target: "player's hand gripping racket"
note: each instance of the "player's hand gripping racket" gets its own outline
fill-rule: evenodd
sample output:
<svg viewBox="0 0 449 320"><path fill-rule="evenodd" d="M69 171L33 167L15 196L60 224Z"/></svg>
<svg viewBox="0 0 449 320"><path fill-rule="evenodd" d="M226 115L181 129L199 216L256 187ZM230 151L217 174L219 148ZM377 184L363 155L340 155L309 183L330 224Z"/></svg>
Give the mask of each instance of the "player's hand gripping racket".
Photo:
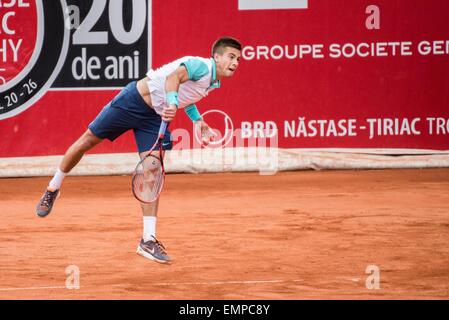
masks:
<svg viewBox="0 0 449 320"><path fill-rule="evenodd" d="M168 123L162 120L158 135L158 139L152 147L147 155L139 161L134 171L132 179L132 190L134 195L140 202L147 203L154 202L159 196L164 185L165 173L162 155L162 143ZM158 150L160 154L156 154Z"/></svg>

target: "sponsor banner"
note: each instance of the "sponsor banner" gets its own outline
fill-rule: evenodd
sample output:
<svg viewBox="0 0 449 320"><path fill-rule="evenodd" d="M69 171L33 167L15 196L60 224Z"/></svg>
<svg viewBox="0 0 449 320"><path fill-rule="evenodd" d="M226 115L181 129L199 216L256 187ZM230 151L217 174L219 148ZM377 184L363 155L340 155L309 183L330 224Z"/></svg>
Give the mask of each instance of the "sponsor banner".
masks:
<svg viewBox="0 0 449 320"><path fill-rule="evenodd" d="M151 37L149 22L151 18L151 1L143 0L124 1L120 0L111 1L103 0L88 1L82 0L67 0L67 13L66 28L70 28L70 44L63 67L52 88L105 89L123 87L130 81L138 79L147 72L149 65Z"/></svg>
<svg viewBox="0 0 449 320"><path fill-rule="evenodd" d="M217 127L218 141L227 147L253 146L259 143L287 148L313 148L402 149L449 150L449 30L446 23L449 18L449 3L444 0L422 1L355 0L350 2L306 0L261 1L255 0L230 0L215 2L204 0L167 1L157 0L0 0L0 133L3 139L0 145L0 157L51 155L61 154L85 129L107 102L128 82L143 77L149 68L159 66L185 55L210 56L211 43L222 35L231 35L241 40L244 46L240 67L233 79L224 79L220 88L198 104L200 110L213 127ZM182 111L170 126L178 149L197 147L191 124ZM92 153L133 152L136 148L130 131L113 143L106 142L93 149Z"/></svg>
<svg viewBox="0 0 449 320"><path fill-rule="evenodd" d="M0 119L14 116L22 112L37 102L49 89L58 75L65 60L69 43L69 33L65 26L64 13L67 9L65 1L44 1L40 0L32 1L15 1L0 1L1 16L0 61L0 83L4 82L0 87ZM27 28L22 28L23 21Z"/></svg>

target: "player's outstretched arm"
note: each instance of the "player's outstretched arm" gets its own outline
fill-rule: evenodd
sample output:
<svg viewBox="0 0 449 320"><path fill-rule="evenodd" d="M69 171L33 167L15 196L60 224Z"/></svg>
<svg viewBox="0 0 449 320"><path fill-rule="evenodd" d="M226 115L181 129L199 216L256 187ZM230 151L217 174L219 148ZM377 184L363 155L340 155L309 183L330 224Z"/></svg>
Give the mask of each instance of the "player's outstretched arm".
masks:
<svg viewBox="0 0 449 320"><path fill-rule="evenodd" d="M195 130L200 133L201 138L202 142L203 145L207 145L212 141L213 141L216 135L206 122L204 120L201 116L196 105L195 104L191 104L184 109L185 112L191 120L195 125Z"/></svg>
<svg viewBox="0 0 449 320"><path fill-rule="evenodd" d="M214 141L217 135L216 134L202 118L201 119L196 121L195 124L196 130L198 130L201 135L201 141L203 146L207 146L210 142Z"/></svg>

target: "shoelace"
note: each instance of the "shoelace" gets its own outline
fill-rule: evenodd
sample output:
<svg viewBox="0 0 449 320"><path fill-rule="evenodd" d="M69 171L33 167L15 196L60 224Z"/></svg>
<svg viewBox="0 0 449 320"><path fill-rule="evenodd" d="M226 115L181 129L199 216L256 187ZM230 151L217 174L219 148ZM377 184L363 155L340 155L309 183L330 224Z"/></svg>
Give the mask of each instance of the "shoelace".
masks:
<svg viewBox="0 0 449 320"><path fill-rule="evenodd" d="M156 245L157 245L162 253L165 254L165 248L164 246L156 237L152 236Z"/></svg>
<svg viewBox="0 0 449 320"><path fill-rule="evenodd" d="M47 209L50 205L49 204L50 200L52 200L54 193L52 193L48 191L47 191L44 196L43 201L42 199L41 205L47 207Z"/></svg>

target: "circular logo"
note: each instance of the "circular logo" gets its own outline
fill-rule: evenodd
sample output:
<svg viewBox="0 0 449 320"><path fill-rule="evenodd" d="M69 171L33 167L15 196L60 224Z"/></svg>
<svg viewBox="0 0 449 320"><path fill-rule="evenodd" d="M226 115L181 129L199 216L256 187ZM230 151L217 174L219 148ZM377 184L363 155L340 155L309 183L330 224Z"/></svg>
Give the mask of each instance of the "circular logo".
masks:
<svg viewBox="0 0 449 320"><path fill-rule="evenodd" d="M202 145L206 148L222 148L226 146L230 143L233 138L234 132L234 126L231 117L224 112L217 109L213 109L205 112L201 115L206 123L207 123L214 132L215 138L206 145L202 144L201 133L198 129L194 131L194 135L197 142Z"/></svg>
<svg viewBox="0 0 449 320"><path fill-rule="evenodd" d="M65 20L68 10L65 0L53 1L36 0L27 2L15 2L15 6L3 8L0 16L2 39L0 43L4 48L0 57L2 64L0 71L0 120L14 116L32 106L49 89L59 73L65 61L69 45L70 30L65 27ZM19 17L30 17L24 19Z"/></svg>
<svg viewBox="0 0 449 320"><path fill-rule="evenodd" d="M11 3L8 8L5 3L0 16L0 32L2 35L2 39L0 42L0 47L2 50L0 57L2 68L0 71L1 76L0 85L4 84L14 78L23 70L30 60L36 46L37 34L37 17L38 13L35 2L26 2L26 4L17 3L11 7Z"/></svg>

